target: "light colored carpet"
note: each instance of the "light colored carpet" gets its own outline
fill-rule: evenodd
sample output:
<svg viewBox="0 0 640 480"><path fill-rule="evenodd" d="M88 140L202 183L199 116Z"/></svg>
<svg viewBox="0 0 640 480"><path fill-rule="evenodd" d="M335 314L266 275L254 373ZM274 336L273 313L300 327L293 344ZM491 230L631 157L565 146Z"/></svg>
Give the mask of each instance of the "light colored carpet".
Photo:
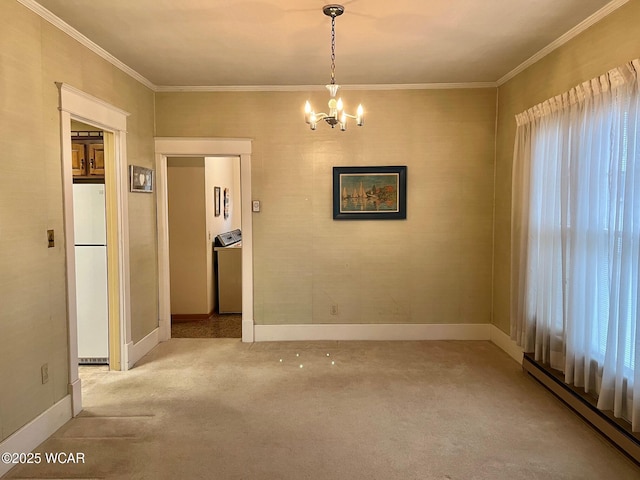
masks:
<svg viewBox="0 0 640 480"><path fill-rule="evenodd" d="M530 479L640 479L640 470L525 373L518 364L490 342L319 342L243 344L232 339L174 339L158 346L130 372L90 371L84 374L84 411L36 449L41 452L83 452L86 464L20 466L7 473L7 478L210 479L450 479Z"/></svg>

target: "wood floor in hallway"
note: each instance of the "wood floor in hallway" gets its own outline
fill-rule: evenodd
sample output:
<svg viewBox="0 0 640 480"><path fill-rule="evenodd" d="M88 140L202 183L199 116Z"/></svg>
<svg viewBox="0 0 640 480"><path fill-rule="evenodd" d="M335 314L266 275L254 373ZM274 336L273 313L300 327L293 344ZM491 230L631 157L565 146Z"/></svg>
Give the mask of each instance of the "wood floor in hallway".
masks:
<svg viewBox="0 0 640 480"><path fill-rule="evenodd" d="M172 321L171 330L171 334L172 338L242 338L242 314L212 314L208 319L192 320Z"/></svg>

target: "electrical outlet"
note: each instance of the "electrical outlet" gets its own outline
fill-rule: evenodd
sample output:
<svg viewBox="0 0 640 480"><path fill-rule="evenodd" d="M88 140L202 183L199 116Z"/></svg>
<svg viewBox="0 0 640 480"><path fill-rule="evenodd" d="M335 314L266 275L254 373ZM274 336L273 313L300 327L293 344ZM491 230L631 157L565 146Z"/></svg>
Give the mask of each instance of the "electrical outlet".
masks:
<svg viewBox="0 0 640 480"><path fill-rule="evenodd" d="M333 315L338 315L338 306L336 303L335 305L331 305L330 310L330 314Z"/></svg>
<svg viewBox="0 0 640 480"><path fill-rule="evenodd" d="M46 384L47 383L49 378L48 367L48 363L46 363L41 366L41 372L42 384Z"/></svg>

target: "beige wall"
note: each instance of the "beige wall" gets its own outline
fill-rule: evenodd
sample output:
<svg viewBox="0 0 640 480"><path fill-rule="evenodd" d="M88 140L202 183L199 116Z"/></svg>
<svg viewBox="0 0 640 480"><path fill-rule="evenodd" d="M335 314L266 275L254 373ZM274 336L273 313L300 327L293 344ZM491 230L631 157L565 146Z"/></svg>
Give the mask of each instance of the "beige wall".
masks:
<svg viewBox="0 0 640 480"><path fill-rule="evenodd" d="M362 102L367 110L366 126L360 129L352 124L345 133L321 125L313 133L303 121L303 103L308 98L318 107L328 101L325 92L181 93L156 93L156 127L158 136L252 137L252 198L262 200L262 212L251 214L254 228L254 314L257 324L344 323L489 323L491 312L491 276L493 175L496 89L472 89L462 90L345 91L342 96L349 109ZM332 216L332 166L408 165L408 218L403 221L333 221ZM330 316L330 305L339 306L339 316Z"/></svg>
<svg viewBox="0 0 640 480"><path fill-rule="evenodd" d="M4 439L67 395L68 369L66 292L60 147L60 123L56 82L65 82L129 112L127 150L129 162L145 166L153 166L153 93L15 1L3 0L0 4L0 148L2 155L0 165L0 278L0 440ZM134 342L157 326L157 295L155 209L155 195L129 195L132 331ZM55 229L56 248L47 248L46 229ZM49 382L41 385L40 368L46 362L49 366Z"/></svg>
<svg viewBox="0 0 640 480"><path fill-rule="evenodd" d="M207 260L208 243L206 225L205 182L205 165L204 158L168 158L167 163L167 181L171 299L171 313L180 315L189 314L205 314L211 311L208 301Z"/></svg>
<svg viewBox="0 0 640 480"><path fill-rule="evenodd" d="M494 315L493 323L505 332L509 333L510 251L511 179L512 160L515 134L515 115L553 96L566 91L579 83L595 77L632 59L640 57L640 36L637 32L640 19L640 1L633 0L580 35L542 59L500 87L499 92L498 126L496 146L496 193L495 237Z"/></svg>

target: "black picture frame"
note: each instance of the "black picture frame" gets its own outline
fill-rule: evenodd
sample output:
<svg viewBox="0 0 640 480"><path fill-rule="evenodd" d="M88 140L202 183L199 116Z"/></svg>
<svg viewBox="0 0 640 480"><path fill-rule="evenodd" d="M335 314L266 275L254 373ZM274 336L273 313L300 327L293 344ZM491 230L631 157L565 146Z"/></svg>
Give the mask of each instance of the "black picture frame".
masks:
<svg viewBox="0 0 640 480"><path fill-rule="evenodd" d="M333 219L338 220L382 220L389 220L406 219L406 190L407 166L359 166L357 167L333 167Z"/></svg>

